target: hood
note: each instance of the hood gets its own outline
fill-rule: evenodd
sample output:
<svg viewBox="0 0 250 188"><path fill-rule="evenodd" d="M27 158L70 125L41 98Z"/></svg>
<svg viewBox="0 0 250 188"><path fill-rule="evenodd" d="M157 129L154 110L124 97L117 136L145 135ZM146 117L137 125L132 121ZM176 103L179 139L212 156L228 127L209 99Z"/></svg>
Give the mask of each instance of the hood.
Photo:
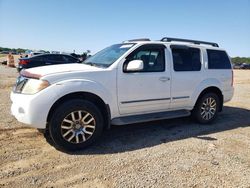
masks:
<svg viewBox="0 0 250 188"><path fill-rule="evenodd" d="M73 64L69 64L53 65L38 67L22 70L20 74L23 76L33 78L40 78L46 75L59 73L68 72L79 71L83 71L85 72L90 71L99 70L100 68L84 64L75 63Z"/></svg>

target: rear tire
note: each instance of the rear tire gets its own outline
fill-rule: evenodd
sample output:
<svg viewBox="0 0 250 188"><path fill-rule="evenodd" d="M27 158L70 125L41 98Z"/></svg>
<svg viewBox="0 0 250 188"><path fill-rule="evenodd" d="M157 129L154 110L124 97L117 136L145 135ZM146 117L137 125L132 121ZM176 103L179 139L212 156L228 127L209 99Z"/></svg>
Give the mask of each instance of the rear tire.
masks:
<svg viewBox="0 0 250 188"><path fill-rule="evenodd" d="M193 110L192 111L192 115L194 119L198 122L202 124L206 124L210 123L215 120L218 114L218 112L221 100L220 102L218 95L214 93L207 93L198 99L198 100Z"/></svg>
<svg viewBox="0 0 250 188"><path fill-rule="evenodd" d="M56 109L51 118L49 124L49 132L51 137L53 141L56 145L60 149L67 151L72 151L81 150L85 148L94 142L101 134L103 130L103 119L102 115L100 111L96 106L96 105L88 101L79 99L73 99L66 102L61 105Z"/></svg>

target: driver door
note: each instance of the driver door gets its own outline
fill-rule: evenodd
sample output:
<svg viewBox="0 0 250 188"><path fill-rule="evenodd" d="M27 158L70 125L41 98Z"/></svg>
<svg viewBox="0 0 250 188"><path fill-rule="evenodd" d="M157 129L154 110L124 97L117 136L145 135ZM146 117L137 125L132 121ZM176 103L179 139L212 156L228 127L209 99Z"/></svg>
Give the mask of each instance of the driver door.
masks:
<svg viewBox="0 0 250 188"><path fill-rule="evenodd" d="M165 45L159 44L148 44L140 47L133 52L128 56L118 72L117 80L118 96L118 105L120 114L137 114L154 112L163 111L167 110L170 106L170 70L166 63L165 58ZM133 60L143 60L143 70L132 72L126 71L127 64Z"/></svg>

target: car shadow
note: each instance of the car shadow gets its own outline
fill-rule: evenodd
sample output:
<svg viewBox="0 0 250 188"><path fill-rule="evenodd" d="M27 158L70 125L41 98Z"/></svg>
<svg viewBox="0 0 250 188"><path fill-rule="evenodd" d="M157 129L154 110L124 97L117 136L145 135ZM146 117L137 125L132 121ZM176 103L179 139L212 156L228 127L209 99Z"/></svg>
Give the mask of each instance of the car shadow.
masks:
<svg viewBox="0 0 250 188"><path fill-rule="evenodd" d="M209 141L210 143L218 139L214 138L208 135L210 134L235 129L241 127L246 127L250 126L250 110L236 107L230 107L224 106L223 112L219 113L218 117L213 123L206 125L202 125L194 122L190 117L168 120L164 120L144 123L127 125L121 126L112 126L110 130L105 131L99 140L89 147L82 151L75 152L70 154L77 155L100 154L109 154L126 152L140 149L152 147L163 143L167 143L171 142L192 137Z"/></svg>

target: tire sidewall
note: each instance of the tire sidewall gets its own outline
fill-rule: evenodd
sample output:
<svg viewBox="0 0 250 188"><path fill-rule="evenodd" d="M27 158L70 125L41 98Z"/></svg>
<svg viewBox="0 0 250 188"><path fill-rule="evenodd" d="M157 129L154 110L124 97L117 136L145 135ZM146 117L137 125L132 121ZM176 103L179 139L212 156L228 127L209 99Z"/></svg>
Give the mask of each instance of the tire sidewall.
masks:
<svg viewBox="0 0 250 188"><path fill-rule="evenodd" d="M214 93L206 93L208 94L204 94L200 99L199 98L197 104L195 106L193 116L194 114L194 117L199 123L206 124L210 123L215 120L218 114L218 113L220 102L218 95L217 95ZM201 115L201 109L203 102L208 98L213 98L216 102L216 110L214 115L211 119L207 120L203 119Z"/></svg>
<svg viewBox="0 0 250 188"><path fill-rule="evenodd" d="M74 151L83 149L91 144L99 138L102 132L103 128L103 118L101 113L99 109L92 103L85 100L75 99L66 102L61 105L57 108L52 116L50 121L49 124L49 132L52 139L58 148L67 151ZM93 134L89 139L82 143L76 144L70 143L64 139L61 133L61 124L63 120L66 116L72 112L78 110L83 110L89 112L94 118L96 123L95 128L95 130Z"/></svg>

